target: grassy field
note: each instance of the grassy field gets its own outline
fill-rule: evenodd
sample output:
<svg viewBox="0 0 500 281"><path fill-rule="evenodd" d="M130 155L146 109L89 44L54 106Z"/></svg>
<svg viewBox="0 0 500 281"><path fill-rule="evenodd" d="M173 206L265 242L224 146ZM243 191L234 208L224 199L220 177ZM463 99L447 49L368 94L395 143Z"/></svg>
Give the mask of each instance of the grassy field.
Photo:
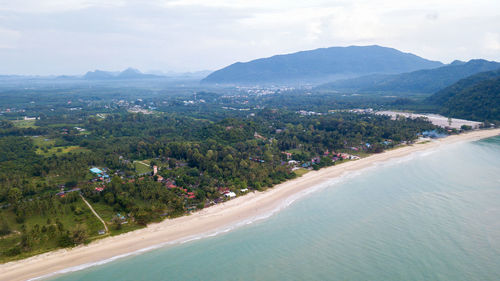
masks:
<svg viewBox="0 0 500 281"><path fill-rule="evenodd" d="M122 224L120 229L117 229L116 226L112 222L113 217L117 216L117 212L113 210L113 208L108 205L97 202L98 203L93 203L89 201L92 205L94 209L101 217L107 224L111 235L115 235L119 234L144 227L136 224L128 218L127 220L128 224ZM128 214L122 213L120 214L125 216Z"/></svg>
<svg viewBox="0 0 500 281"><path fill-rule="evenodd" d="M300 149L290 149L286 151L293 154L297 154L302 152L302 150Z"/></svg>
<svg viewBox="0 0 500 281"><path fill-rule="evenodd" d="M35 124L36 120L14 120L13 122L14 126L18 127L19 128L36 128L39 126L35 126Z"/></svg>
<svg viewBox="0 0 500 281"><path fill-rule="evenodd" d="M310 171L310 170L304 168L300 168L300 169L294 171L295 174L300 177L301 176L302 176Z"/></svg>
<svg viewBox="0 0 500 281"><path fill-rule="evenodd" d="M94 209L101 217L105 222L110 223L112 219L116 214L116 213L111 206L98 202L96 203L89 201L91 200L86 200L92 205Z"/></svg>
<svg viewBox="0 0 500 281"><path fill-rule="evenodd" d="M136 173L140 175L140 174L151 173L152 171L152 170L149 165L149 160L148 163L147 163L143 161L134 161L134 165L135 167Z"/></svg>
<svg viewBox="0 0 500 281"><path fill-rule="evenodd" d="M64 146L60 147L51 147L46 150L39 148L36 151L36 153L44 156L59 155L57 156L62 155L70 152L74 153L85 152L89 152L89 150L88 149L77 146Z"/></svg>
<svg viewBox="0 0 500 281"><path fill-rule="evenodd" d="M59 156L70 152L74 153L85 152L89 152L89 150L85 148L78 146L57 146L59 147L54 146L56 143L56 141L52 139L49 139L43 136L37 137L32 137L33 142L36 147L37 145L36 153L40 155L46 156L50 156L54 154Z"/></svg>
<svg viewBox="0 0 500 281"><path fill-rule="evenodd" d="M41 147L45 147L52 146L55 144L55 140L50 139L46 138L43 136L40 136L36 137L32 137L32 140L35 146Z"/></svg>

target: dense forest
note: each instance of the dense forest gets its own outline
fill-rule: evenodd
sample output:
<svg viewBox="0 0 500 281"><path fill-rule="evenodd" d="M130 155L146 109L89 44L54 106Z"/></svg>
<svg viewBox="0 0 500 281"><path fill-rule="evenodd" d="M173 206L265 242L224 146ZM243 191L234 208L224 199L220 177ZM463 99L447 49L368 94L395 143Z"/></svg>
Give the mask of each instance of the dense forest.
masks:
<svg viewBox="0 0 500 281"><path fill-rule="evenodd" d="M478 73L462 79L455 83L441 90L430 96L426 100L427 102L432 103L437 105L441 105L458 93L470 87L471 87L480 82L494 78L500 77L500 69L495 70L483 72Z"/></svg>
<svg viewBox="0 0 500 281"><path fill-rule="evenodd" d="M268 92L225 94L199 92L194 96L187 94L172 96L159 95L147 98L131 98L126 96L121 99L81 95L76 99L70 95L46 93L54 99L37 98L36 102L17 103L16 108L3 105L0 126L0 260L4 261L28 256L60 247L72 246L139 228L151 222L186 214L254 190L262 190L315 169L355 159L415 140L420 132L438 129L425 120L399 118L393 121L388 117L362 113L354 113L344 109L360 103L359 97L334 99L323 96L304 95L300 98L281 99L283 107L277 107L282 92L275 90L272 94ZM102 224L92 213L83 200L87 200L104 220L109 228L107 233Z"/></svg>
<svg viewBox="0 0 500 281"><path fill-rule="evenodd" d="M446 92L451 93L441 105L440 111L443 115L466 119L493 122L500 122L500 74L494 78L487 79L462 87L454 87Z"/></svg>

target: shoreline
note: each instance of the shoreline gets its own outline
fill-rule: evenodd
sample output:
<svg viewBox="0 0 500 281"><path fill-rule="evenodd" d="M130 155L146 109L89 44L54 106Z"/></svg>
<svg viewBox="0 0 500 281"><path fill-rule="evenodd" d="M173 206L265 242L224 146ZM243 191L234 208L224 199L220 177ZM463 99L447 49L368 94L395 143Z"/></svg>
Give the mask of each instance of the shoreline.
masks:
<svg viewBox="0 0 500 281"><path fill-rule="evenodd" d="M6 263L0 265L0 280L23 280L45 278L62 273L74 271L165 246L195 240L225 232L260 219L266 218L289 205L299 197L315 190L319 186L331 180L337 179L349 172L353 172L374 166L375 164L404 157L414 153L454 143L474 141L500 135L500 129L474 131L427 142L399 148L368 156L359 160L352 161L310 172L298 178L277 185L262 192L252 192L248 194L217 205L211 206L192 214L173 219L168 219L158 223L150 224L145 228L98 240L86 245L68 249L62 249L42 254L25 259Z"/></svg>

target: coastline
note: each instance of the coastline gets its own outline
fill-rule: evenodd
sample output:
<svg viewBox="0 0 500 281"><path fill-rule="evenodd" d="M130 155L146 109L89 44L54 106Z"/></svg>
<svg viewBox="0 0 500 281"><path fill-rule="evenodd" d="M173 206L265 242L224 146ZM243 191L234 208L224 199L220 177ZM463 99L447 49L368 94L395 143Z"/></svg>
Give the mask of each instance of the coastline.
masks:
<svg viewBox="0 0 500 281"><path fill-rule="evenodd" d="M0 280L25 280L41 276L45 278L55 272L61 273L67 269L93 264L160 247L164 245L188 241L202 237L214 235L219 232L227 231L234 227L271 214L288 205L295 196L311 191L314 187L331 180L339 178L347 172L353 172L370 167L377 163L399 158L415 153L453 143L473 141L500 135L500 129L475 131L428 142L395 149L361 159L322 169L318 171L312 171L301 177L285 182L263 192L254 192L234 199L224 203L209 207L191 215L152 224L146 228L99 240L85 246L81 246L70 249L62 249L21 260L0 265Z"/></svg>

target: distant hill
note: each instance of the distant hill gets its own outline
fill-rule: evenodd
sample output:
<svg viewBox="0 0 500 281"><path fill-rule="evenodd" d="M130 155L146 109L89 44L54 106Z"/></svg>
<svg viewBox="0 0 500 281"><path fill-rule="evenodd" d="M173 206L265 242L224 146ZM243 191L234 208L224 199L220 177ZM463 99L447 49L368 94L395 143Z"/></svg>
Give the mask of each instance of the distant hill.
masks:
<svg viewBox="0 0 500 281"><path fill-rule="evenodd" d="M321 83L341 78L355 77L368 74L379 73L400 73L423 69L435 68L444 65L440 62L427 60L410 53L404 53L395 49L378 46L352 46L348 47L332 47L275 56L250 61L244 63L238 62L212 73L202 80L202 83L235 84L280 83Z"/></svg>
<svg viewBox="0 0 500 281"><path fill-rule="evenodd" d="M158 78L162 78L163 76L156 75L150 74L145 74L136 69L132 68L128 68L122 72L116 73L105 71L98 70L92 71L87 72L83 77L84 79L91 80L100 80L121 79L143 79Z"/></svg>
<svg viewBox="0 0 500 281"><path fill-rule="evenodd" d="M83 77L84 79L95 80L108 79L112 79L116 77L113 73L105 71L97 70L93 71L90 71L86 73Z"/></svg>
<svg viewBox="0 0 500 281"><path fill-rule="evenodd" d="M450 86L436 93L427 99L427 102L440 106L440 112L448 116L481 121L487 120L494 121L492 120L500 121L500 69L496 69L498 70L481 73L465 78Z"/></svg>
<svg viewBox="0 0 500 281"><path fill-rule="evenodd" d="M132 68L129 68L121 72L117 75L117 78L122 79L140 79L155 78L159 78L163 76L160 76L152 74L145 74L136 69Z"/></svg>
<svg viewBox="0 0 500 281"><path fill-rule="evenodd" d="M327 90L347 91L370 92L430 93L434 93L456 82L461 79L480 72L488 71L500 68L500 63L483 60L470 60L469 62L455 61L448 65L433 69L428 69L393 75L371 75L350 79L337 81L318 86L318 89Z"/></svg>

